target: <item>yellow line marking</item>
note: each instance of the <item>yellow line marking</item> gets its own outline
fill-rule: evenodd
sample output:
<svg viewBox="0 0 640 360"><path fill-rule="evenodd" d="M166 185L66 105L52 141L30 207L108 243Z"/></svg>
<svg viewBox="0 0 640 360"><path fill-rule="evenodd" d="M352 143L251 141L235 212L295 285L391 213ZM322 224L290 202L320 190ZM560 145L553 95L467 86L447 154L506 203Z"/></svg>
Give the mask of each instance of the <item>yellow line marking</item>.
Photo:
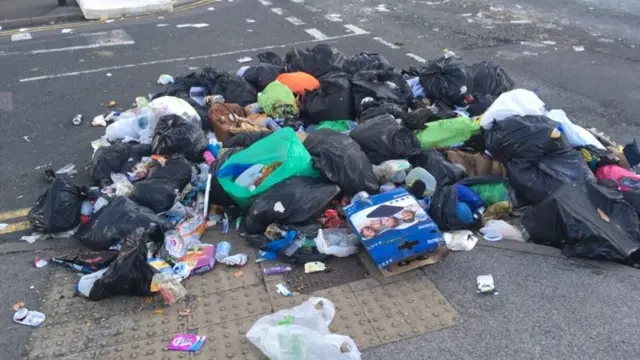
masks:
<svg viewBox="0 0 640 360"><path fill-rule="evenodd" d="M73 28L90 25L97 24L106 24L97 20L89 20L80 22L66 23L57 24L53 25L29 28L28 32L32 33L65 28ZM168 14L189 10L202 5L205 5L217 2L216 0L202 0L197 2L190 4L174 8L173 12L167 13ZM117 21L122 20L138 19L150 17L155 16L163 16L160 14L149 14L140 16L123 18L119 19L113 19ZM18 29L11 29L13 30L0 31L0 36L6 35L10 35L21 32ZM114 21L112 24L116 22Z"/></svg>
<svg viewBox="0 0 640 360"><path fill-rule="evenodd" d="M20 209L11 211L1 212L0 215L0 221L4 221L8 220L22 217L26 216L30 209L31 208L22 208L24 209Z"/></svg>
<svg viewBox="0 0 640 360"><path fill-rule="evenodd" d="M26 230L30 228L30 224L27 220L16 223L13 223L8 225L4 230L0 231L0 235L8 234L11 233L19 231Z"/></svg>

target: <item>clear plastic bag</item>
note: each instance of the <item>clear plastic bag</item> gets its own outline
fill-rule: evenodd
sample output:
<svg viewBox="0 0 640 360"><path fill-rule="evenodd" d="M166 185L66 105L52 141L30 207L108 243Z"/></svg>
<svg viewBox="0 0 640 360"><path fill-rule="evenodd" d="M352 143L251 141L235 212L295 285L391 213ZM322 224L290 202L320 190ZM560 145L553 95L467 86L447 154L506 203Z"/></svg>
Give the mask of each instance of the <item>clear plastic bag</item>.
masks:
<svg viewBox="0 0 640 360"><path fill-rule="evenodd" d="M247 338L270 359L323 360L358 360L362 357L354 341L350 337L329 333L328 327L335 315L335 307L328 299L313 297L302 304L293 308L282 310L276 313L260 318L247 333Z"/></svg>
<svg viewBox="0 0 640 360"><path fill-rule="evenodd" d="M359 251L359 241L356 235L350 232L346 229L319 229L318 235L315 239L316 246L319 252L323 254L336 256L339 257L346 257L355 254Z"/></svg>
<svg viewBox="0 0 640 360"><path fill-rule="evenodd" d="M188 291L184 287L174 276L173 274L165 273L157 273L153 276L152 283L159 287L165 305L170 305L174 304L187 295L188 295Z"/></svg>
<svg viewBox="0 0 640 360"><path fill-rule="evenodd" d="M525 242L525 240L521 231L512 225L503 220L489 220L480 231L484 234L491 233L496 233L501 235L503 239L507 240L511 240Z"/></svg>

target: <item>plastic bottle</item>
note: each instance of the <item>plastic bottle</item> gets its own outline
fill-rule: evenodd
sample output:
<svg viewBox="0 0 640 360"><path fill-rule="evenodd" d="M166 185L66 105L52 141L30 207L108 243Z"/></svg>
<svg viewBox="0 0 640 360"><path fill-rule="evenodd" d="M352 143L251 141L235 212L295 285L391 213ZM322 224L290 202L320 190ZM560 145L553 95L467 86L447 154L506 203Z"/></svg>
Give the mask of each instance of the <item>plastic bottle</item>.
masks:
<svg viewBox="0 0 640 360"><path fill-rule="evenodd" d="M216 261L221 262L230 255L231 245L230 243L225 241L222 241L217 244L215 257Z"/></svg>
<svg viewBox="0 0 640 360"><path fill-rule="evenodd" d="M211 165L215 160L215 158L211 152L207 150L203 152L203 157L208 165Z"/></svg>
<svg viewBox="0 0 640 360"><path fill-rule="evenodd" d="M81 208L81 214L80 221L83 225L89 223L91 215L92 215L93 211L93 206L92 206L90 201L85 199L82 203Z"/></svg>
<svg viewBox="0 0 640 360"><path fill-rule="evenodd" d="M236 178L235 183L236 184L245 188L251 187L262 174L261 172L265 165L259 164L255 164L246 170Z"/></svg>
<svg viewBox="0 0 640 360"><path fill-rule="evenodd" d="M435 191L437 183L436 179L427 171L423 168L417 167L410 171L405 180L406 184L410 187L416 180L421 180L425 184L426 188L424 192L423 196L428 197L432 196Z"/></svg>
<svg viewBox="0 0 640 360"><path fill-rule="evenodd" d="M292 267L288 266L274 266L276 267L266 268L263 271L265 275L272 275L284 273L292 270Z"/></svg>

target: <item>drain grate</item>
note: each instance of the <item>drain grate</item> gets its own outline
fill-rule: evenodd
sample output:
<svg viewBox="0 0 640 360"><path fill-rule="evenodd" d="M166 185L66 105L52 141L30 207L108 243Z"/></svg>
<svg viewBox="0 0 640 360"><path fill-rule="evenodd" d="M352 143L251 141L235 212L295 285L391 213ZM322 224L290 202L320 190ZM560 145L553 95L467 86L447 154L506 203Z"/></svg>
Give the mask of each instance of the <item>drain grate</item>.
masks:
<svg viewBox="0 0 640 360"><path fill-rule="evenodd" d="M284 278L290 290L305 294L309 294L321 290L349 283L350 282L367 278L369 274L357 256L350 256L345 258L329 257L325 262L327 269L326 271L306 274L303 266L297 266L290 272L286 273Z"/></svg>

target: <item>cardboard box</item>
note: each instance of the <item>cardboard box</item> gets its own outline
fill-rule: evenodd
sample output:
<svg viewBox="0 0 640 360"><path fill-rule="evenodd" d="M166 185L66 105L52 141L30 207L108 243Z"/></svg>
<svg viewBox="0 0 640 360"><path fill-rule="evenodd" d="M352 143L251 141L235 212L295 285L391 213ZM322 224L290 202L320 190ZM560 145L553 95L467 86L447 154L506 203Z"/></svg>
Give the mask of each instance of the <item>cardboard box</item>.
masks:
<svg viewBox="0 0 640 360"><path fill-rule="evenodd" d="M388 192L371 196L366 200L355 201L344 209L348 220L352 228L378 268L382 269L406 259L410 259L426 253L436 251L439 242L443 242L442 234L436 224L426 213L418 203L416 199L403 188L399 188Z"/></svg>

